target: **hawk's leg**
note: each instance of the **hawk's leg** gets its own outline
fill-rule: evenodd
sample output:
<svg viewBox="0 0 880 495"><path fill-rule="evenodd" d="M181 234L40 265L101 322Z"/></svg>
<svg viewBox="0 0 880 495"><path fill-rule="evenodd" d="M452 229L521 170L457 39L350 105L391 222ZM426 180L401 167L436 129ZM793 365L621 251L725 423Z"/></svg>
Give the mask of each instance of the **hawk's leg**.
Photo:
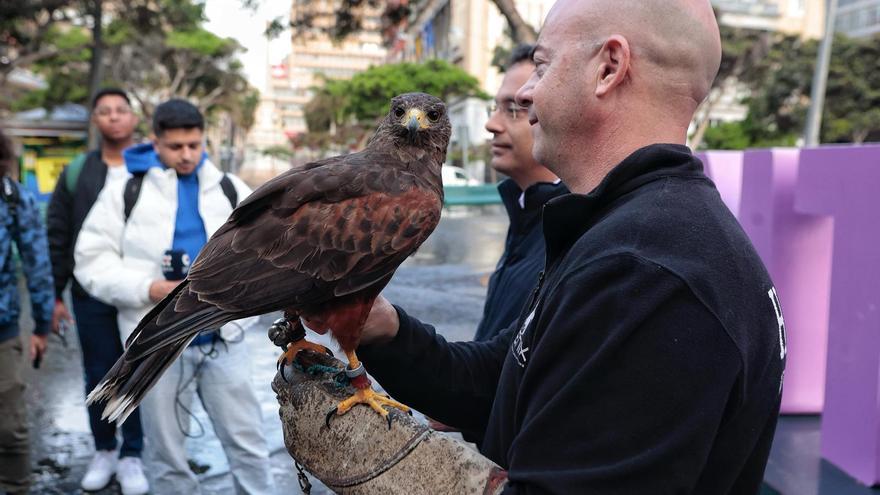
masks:
<svg viewBox="0 0 880 495"><path fill-rule="evenodd" d="M389 413L383 406L391 406L406 412L411 412L409 407L394 400L385 395L375 392L371 387L371 382L367 376L363 366L358 359L354 351L345 351L350 363L344 372L351 379L351 383L357 390L355 394L341 402L327 413L325 423L329 428L331 418L336 415L343 415L356 405L361 404L367 405L387 420L389 429L391 428L391 417Z"/></svg>
<svg viewBox="0 0 880 495"><path fill-rule="evenodd" d="M299 351L306 349L310 349L319 353L325 353L331 356L333 355L332 351L321 345L307 341L305 338L305 329L298 317L294 317L293 321L289 318L285 317L275 321L268 331L268 336L273 343L286 351L279 358L276 367L282 371L282 376L284 378L283 367L291 364Z"/></svg>

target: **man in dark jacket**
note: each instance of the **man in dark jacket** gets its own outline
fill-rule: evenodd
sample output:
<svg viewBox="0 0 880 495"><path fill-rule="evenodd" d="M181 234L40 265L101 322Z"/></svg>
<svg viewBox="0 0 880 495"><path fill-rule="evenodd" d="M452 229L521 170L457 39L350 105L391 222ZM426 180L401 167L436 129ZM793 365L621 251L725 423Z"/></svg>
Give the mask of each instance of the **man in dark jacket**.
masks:
<svg viewBox="0 0 880 495"><path fill-rule="evenodd" d="M0 493L17 494L28 493L31 467L29 455L30 445L28 431L24 381L22 373L24 351L20 337L19 318L20 303L17 264L14 259L13 244L17 249L22 270L26 278L35 326L28 345L30 359L37 367L46 349L51 320L53 299L51 270L45 233L35 198L10 176L15 157L9 142L0 131Z"/></svg>
<svg viewBox="0 0 880 495"><path fill-rule="evenodd" d="M545 253L540 211L548 200L569 192L555 175L535 160L532 154L532 138L527 109L516 104L515 93L528 79L534 69L531 59L532 45L521 45L514 49L507 65L503 81L495 97L485 129L494 135L491 144L492 158L491 167L509 177L500 184L498 189L510 220L504 251L490 279L483 314L474 339L478 341L488 340L515 321L544 264Z"/></svg>
<svg viewBox="0 0 880 495"><path fill-rule="evenodd" d="M117 310L90 296L73 277L75 244L84 220L104 187L112 182L126 180L129 176L124 163L122 152L133 144L133 134L137 121L126 93L118 89L108 88L98 92L93 101L92 119L102 137L99 148L79 157L64 170L59 178L48 209L48 229L55 284L55 307L52 324L57 328L63 320L70 320L70 315L63 301L63 294L67 285L71 281L72 300L82 352L85 377L86 392L92 390L120 356L123 349L117 322ZM84 490L99 490L105 487L115 475L126 495L146 492L147 482L140 463L143 440L139 413L135 412L122 426L122 445L117 455L116 424L101 420L101 407L94 405L88 407L90 425L94 438L96 453L81 483Z"/></svg>
<svg viewBox="0 0 880 495"><path fill-rule="evenodd" d="M480 451L508 471L507 493L676 494L755 494L759 489L778 417L785 357L784 322L774 287L756 251L685 144L688 125L699 103L705 98L720 64L720 37L710 2L685 0L561 0L550 10L533 55L537 70L517 94L517 103L529 108L537 160L558 174L574 193L550 200L543 213L548 266L516 323L489 342L448 343L425 325L378 298L366 326L358 353L368 369L392 395L447 424L484 433Z"/></svg>

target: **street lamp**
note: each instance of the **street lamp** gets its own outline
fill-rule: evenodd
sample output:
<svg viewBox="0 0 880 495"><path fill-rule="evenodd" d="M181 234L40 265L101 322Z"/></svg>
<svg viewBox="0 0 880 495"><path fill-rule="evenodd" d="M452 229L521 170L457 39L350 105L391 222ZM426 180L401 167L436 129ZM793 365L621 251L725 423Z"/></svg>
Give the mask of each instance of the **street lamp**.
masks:
<svg viewBox="0 0 880 495"><path fill-rule="evenodd" d="M818 56L813 78L810 105L808 112L805 133L805 146L818 146L819 140L826 88L836 19L838 0L828 0L826 12L826 25L823 38L819 49Z"/></svg>

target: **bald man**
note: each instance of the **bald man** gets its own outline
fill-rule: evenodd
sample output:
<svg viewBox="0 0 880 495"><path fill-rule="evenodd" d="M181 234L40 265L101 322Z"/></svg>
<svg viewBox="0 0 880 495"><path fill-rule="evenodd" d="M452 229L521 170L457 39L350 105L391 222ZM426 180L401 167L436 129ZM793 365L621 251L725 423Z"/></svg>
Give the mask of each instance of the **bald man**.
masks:
<svg viewBox="0 0 880 495"><path fill-rule="evenodd" d="M774 287L758 255L685 143L687 126L698 104L705 98L720 63L719 33L708 0L561 0L550 11L533 54L536 70L517 94L517 103L530 109L535 158L560 177L574 193L550 200L543 212L547 266L516 324L489 342L448 343L427 326L380 298L374 307L358 356L393 396L447 424L468 431L484 431L481 451L509 472L505 493L681 494L755 494L759 490L779 411L785 355L784 322Z"/></svg>

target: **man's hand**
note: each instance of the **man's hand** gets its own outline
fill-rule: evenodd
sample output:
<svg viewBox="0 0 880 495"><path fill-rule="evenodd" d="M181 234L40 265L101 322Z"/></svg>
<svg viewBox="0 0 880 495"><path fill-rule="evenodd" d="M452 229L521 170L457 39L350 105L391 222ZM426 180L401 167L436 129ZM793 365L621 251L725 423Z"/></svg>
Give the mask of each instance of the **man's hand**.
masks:
<svg viewBox="0 0 880 495"><path fill-rule="evenodd" d="M30 357L32 361L38 362L38 357L41 359L46 352L48 339L48 335L40 335L32 334L30 340Z"/></svg>
<svg viewBox="0 0 880 495"><path fill-rule="evenodd" d="M60 326L62 321L66 321L69 324L73 325L73 319L65 304L60 300L56 300L56 302L53 311L51 327L52 332L60 335Z"/></svg>
<svg viewBox="0 0 880 495"><path fill-rule="evenodd" d="M390 302L380 294L375 301L365 324L361 338L361 344L368 344L384 342L390 341L397 335L400 324L399 317L397 311L390 303Z"/></svg>
<svg viewBox="0 0 880 495"><path fill-rule="evenodd" d="M175 281L170 281L163 279L158 279L153 281L149 289L149 297L152 302L159 302L177 287L183 280Z"/></svg>
<svg viewBox="0 0 880 495"><path fill-rule="evenodd" d="M362 344L369 344L388 341L392 339L396 336L399 329L399 318L396 309L384 297L380 295L376 299L364 326L360 342ZM327 322L319 318L301 315L301 321L307 328L322 335L331 330Z"/></svg>

